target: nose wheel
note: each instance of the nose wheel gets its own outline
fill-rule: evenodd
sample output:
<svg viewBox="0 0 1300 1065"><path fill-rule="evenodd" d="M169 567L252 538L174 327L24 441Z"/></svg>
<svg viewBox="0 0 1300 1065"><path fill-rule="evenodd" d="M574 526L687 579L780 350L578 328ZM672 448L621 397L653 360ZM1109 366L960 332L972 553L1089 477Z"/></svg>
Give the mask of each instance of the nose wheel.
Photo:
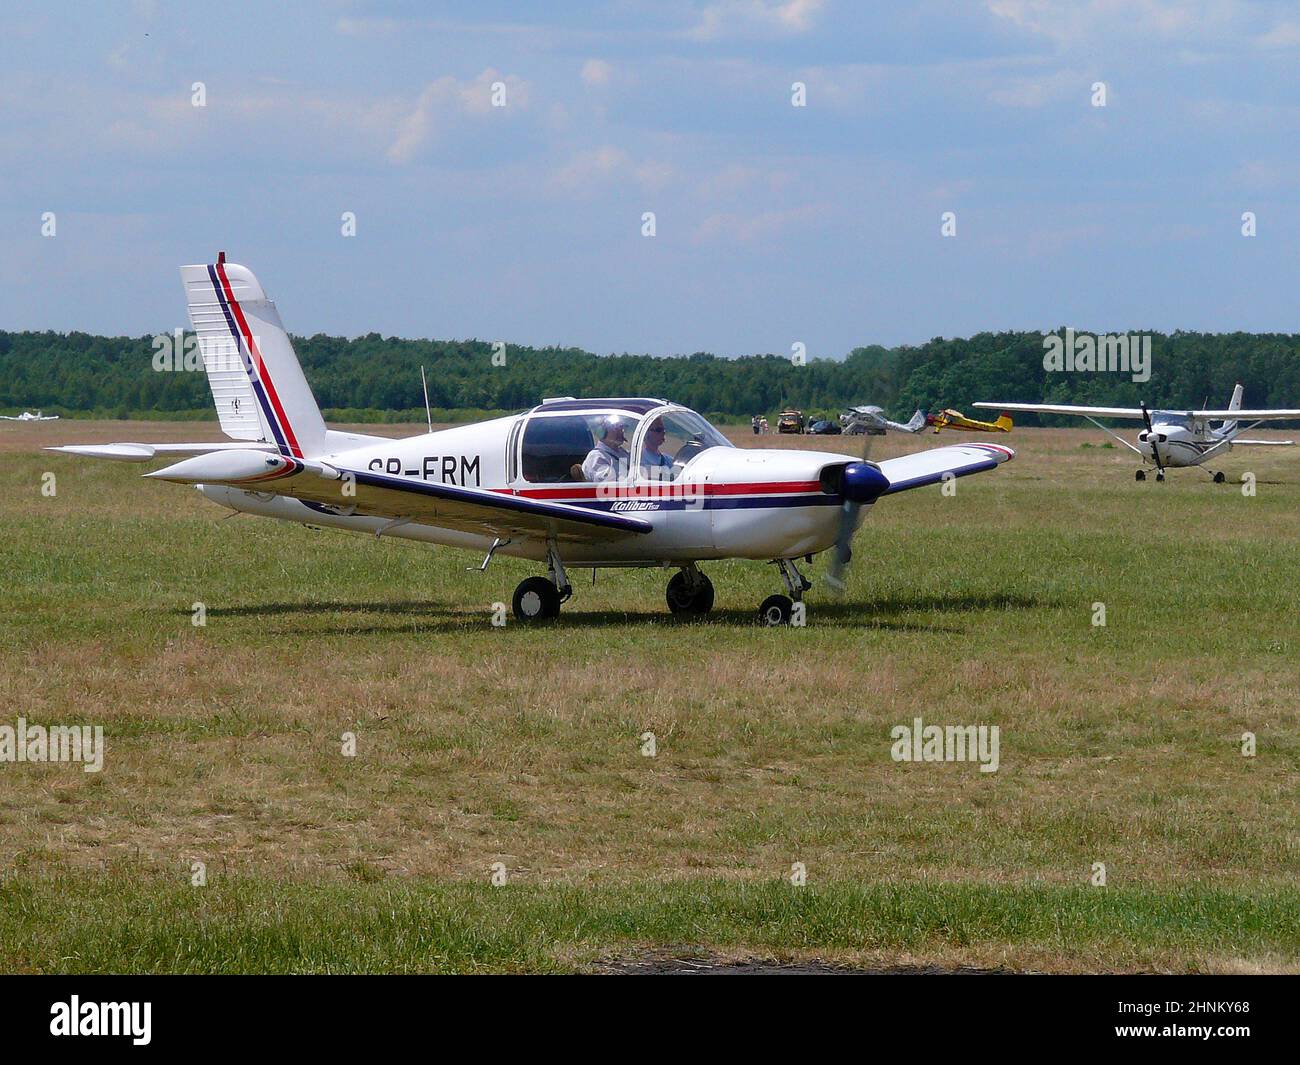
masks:
<svg viewBox="0 0 1300 1065"><path fill-rule="evenodd" d="M780 571L789 595L772 595L763 601L758 610L758 621L761 626L774 627L790 624L793 616L794 604L802 601L802 593L812 587L810 582L800 573L791 559L774 560Z"/></svg>
<svg viewBox="0 0 1300 1065"><path fill-rule="evenodd" d="M793 601L789 596L774 594L763 601L759 608L758 615L759 624L768 627L775 627L790 624L793 612Z"/></svg>

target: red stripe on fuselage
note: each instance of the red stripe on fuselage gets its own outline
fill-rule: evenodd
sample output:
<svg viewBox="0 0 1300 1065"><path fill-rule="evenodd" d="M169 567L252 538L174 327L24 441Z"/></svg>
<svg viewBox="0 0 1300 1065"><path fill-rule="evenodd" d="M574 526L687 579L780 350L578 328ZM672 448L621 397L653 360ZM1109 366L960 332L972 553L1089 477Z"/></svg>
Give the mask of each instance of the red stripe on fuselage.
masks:
<svg viewBox="0 0 1300 1065"><path fill-rule="evenodd" d="M612 499L636 499L687 493L707 496L765 494L787 494L817 492L822 491L818 480L806 481L741 483L725 484L705 482L701 483L690 483L650 481L637 486L622 486L602 490L602 486L581 486L529 489L494 489L500 493L539 499L593 499L598 497Z"/></svg>
<svg viewBox="0 0 1300 1065"><path fill-rule="evenodd" d="M303 454L268 372L264 361L255 343L241 307L235 298L226 274L224 263L217 262L216 269L223 286L228 303L233 311L246 345L254 361L258 376L265 390L280 424L293 456L301 458Z"/></svg>

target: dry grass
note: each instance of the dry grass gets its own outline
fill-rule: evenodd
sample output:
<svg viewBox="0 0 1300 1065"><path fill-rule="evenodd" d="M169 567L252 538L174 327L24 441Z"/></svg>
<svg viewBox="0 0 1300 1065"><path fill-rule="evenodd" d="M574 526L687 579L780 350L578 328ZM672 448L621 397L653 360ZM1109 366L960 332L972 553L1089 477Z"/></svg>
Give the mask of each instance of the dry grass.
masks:
<svg viewBox="0 0 1300 1065"><path fill-rule="evenodd" d="M926 489L879 503L859 538L846 602L811 596L808 628L765 632L750 625L750 611L779 584L770 568L742 562L710 566L719 607L709 624L677 625L666 616L660 572L603 572L596 586L581 583L556 628L491 627L489 610L531 569L506 560L479 576L464 554L232 518L190 491L139 479L141 468L37 453L44 442L218 438L210 426L70 422L15 426L0 432L5 614L0 622L0 721L103 724L109 751L100 775L65 766L0 765L0 856L57 860L79 870L127 857L185 878L192 857L217 869L272 878L486 880L490 863L504 861L513 883L624 891L686 877L769 882L802 860L812 882L1028 886L1086 884L1092 862L1105 862L1112 889L1270 891L1294 886L1297 852L1299 621L1295 610L1300 454L1238 451L1222 463L1231 478L1250 468L1261 482L1253 500L1195 470L1175 471L1166 485L1133 483L1131 457L1084 431L1016 430L1016 462L960 484L953 500ZM894 764L888 729L918 716L937 724L999 724L1002 769L982 775L974 765ZM1060 944L990 942L977 957L1042 966ZM1215 947L1216 965L1292 964L1295 941L1243 958ZM852 450L856 442L743 436L737 442ZM964 437L878 440L873 459ZM976 957L932 941L916 958ZM357 758L340 756L342 732L357 733ZM656 733L658 757L641 757L639 735ZM1107 603L1107 628L1090 626L1093 601ZM1240 735L1256 732L1259 755L1242 758ZM58 474L56 498L39 493L44 470ZM207 626L190 625L193 602L207 604Z"/></svg>

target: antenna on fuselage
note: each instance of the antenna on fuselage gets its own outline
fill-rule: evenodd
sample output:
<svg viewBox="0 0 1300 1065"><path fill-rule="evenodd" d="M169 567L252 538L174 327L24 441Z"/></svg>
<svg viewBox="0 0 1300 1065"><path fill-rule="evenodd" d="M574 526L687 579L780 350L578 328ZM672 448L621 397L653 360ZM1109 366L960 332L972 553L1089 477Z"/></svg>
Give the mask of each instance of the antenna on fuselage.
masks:
<svg viewBox="0 0 1300 1065"><path fill-rule="evenodd" d="M432 426L431 409L429 403L427 384L424 368L422 364L421 369L421 375L424 398L426 409L427 424L429 433L433 433Z"/></svg>

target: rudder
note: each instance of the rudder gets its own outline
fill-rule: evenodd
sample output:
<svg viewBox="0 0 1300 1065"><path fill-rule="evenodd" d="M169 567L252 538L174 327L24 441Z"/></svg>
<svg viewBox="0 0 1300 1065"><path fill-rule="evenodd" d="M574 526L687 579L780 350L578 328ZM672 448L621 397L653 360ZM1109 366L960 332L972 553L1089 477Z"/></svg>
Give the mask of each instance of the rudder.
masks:
<svg viewBox="0 0 1300 1065"><path fill-rule="evenodd" d="M250 269L225 261L223 252L215 264L183 266L181 272L190 319L196 334L223 431L234 439L273 442L283 455L301 458L324 453L327 429L275 307Z"/></svg>

